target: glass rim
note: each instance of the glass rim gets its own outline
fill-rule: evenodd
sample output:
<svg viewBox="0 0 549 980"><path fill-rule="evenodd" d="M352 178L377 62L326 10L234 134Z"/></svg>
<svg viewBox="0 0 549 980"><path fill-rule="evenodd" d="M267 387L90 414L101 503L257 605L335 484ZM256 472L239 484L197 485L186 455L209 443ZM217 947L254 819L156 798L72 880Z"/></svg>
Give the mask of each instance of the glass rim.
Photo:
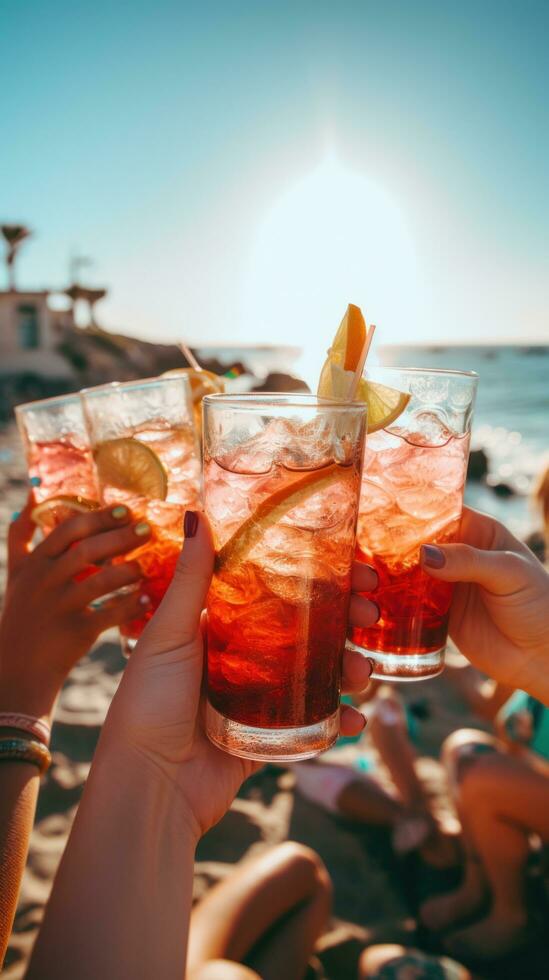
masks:
<svg viewBox="0 0 549 980"><path fill-rule="evenodd" d="M231 394L223 393L208 394L203 397L203 404L207 407L219 406L238 410L255 410L264 409L264 414L268 414L269 406L275 407L324 409L342 414L350 411L356 414L366 412L366 405L362 402L344 402L340 400L324 398L311 393L281 392L256 392L242 393Z"/></svg>
<svg viewBox="0 0 549 980"><path fill-rule="evenodd" d="M64 395L50 396L50 397L16 405L13 409L16 414L38 409L39 410L52 406L56 403L60 405L64 403L80 403L80 391L76 392L67 393Z"/></svg>
<svg viewBox="0 0 549 980"><path fill-rule="evenodd" d="M436 368L424 367L406 367L374 365L369 370L407 374L435 374L443 376L469 378L467 379L478 381L480 375L475 371L466 371L455 369ZM368 370L365 366L362 377L366 377Z"/></svg>
<svg viewBox="0 0 549 980"><path fill-rule="evenodd" d="M100 385L87 387L80 390L78 396L82 397L113 393L117 391L133 389L134 390L156 386L161 386L170 382L183 382L184 387L190 388L190 383L186 375L173 375L168 377L156 376L120 382L116 381L108 382Z"/></svg>

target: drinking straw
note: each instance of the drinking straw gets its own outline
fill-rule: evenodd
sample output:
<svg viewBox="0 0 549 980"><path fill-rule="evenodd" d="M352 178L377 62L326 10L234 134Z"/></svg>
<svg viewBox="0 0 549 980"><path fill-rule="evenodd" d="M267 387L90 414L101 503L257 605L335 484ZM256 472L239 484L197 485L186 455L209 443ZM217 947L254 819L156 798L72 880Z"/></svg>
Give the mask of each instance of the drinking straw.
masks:
<svg viewBox="0 0 549 980"><path fill-rule="evenodd" d="M200 364L193 353L190 349L186 344L182 342L179 345L182 352L185 357L192 368L197 371L201 371L203 370Z"/></svg>

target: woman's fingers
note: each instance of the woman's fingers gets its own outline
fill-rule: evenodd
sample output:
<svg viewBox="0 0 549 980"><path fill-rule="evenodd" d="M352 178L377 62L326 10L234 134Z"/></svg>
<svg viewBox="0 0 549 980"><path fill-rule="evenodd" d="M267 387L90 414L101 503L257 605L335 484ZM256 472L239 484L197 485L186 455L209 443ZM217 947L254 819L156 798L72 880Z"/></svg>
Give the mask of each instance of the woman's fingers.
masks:
<svg viewBox="0 0 549 980"><path fill-rule="evenodd" d="M86 568L103 562L111 558L125 554L139 547L150 539L151 529L147 523L140 522L89 536L75 544L64 554L58 559L55 569L55 582L58 583L71 578L76 574Z"/></svg>
<svg viewBox="0 0 549 980"><path fill-rule="evenodd" d="M345 650L343 658L343 665L342 688L343 693L359 693L363 691L367 688L373 668L373 664L371 660L365 656L355 651L349 650Z"/></svg>
<svg viewBox="0 0 549 980"><path fill-rule="evenodd" d="M370 592L376 589L378 585L378 576L374 569L370 566L362 562L354 561L352 565L352 592Z"/></svg>
<svg viewBox="0 0 549 980"><path fill-rule="evenodd" d="M65 590L63 603L66 608L77 611L84 608L92 602L124 587L138 582L143 579L143 574L138 563L134 561L109 566L88 576L85 580L73 583Z"/></svg>
<svg viewBox="0 0 549 980"><path fill-rule="evenodd" d="M141 619L147 611L150 603L147 597L135 592L128 595L117 596L107 601L100 608L87 611L88 623L91 634L90 643L94 641L102 632L113 627L124 625L134 619Z"/></svg>
<svg viewBox="0 0 549 980"><path fill-rule="evenodd" d="M360 713L357 709L347 705L342 705L340 712L340 734L344 736L350 737L359 735L364 729L367 722L365 716Z"/></svg>
<svg viewBox="0 0 549 980"><path fill-rule="evenodd" d="M527 575L526 569L531 563L531 559L525 555L509 551L486 551L475 548L467 544L457 543L442 545L426 544L421 547L421 563L426 572L435 578L450 582L466 582L479 584L494 595L505 596L523 588Z"/></svg>
<svg viewBox="0 0 549 980"><path fill-rule="evenodd" d="M51 532L48 536L38 547L45 556L52 558L58 557L73 545L87 538L128 524L132 519L129 509L122 505L113 507L94 510L74 516L66 520Z"/></svg>
<svg viewBox="0 0 549 980"><path fill-rule="evenodd" d="M199 632L200 619L213 572L214 562L214 551L211 531L205 515L187 510L184 523L185 542L172 581L153 619L148 627L144 647L154 655L186 645L196 638Z"/></svg>
<svg viewBox="0 0 549 980"><path fill-rule="evenodd" d="M8 574L11 575L16 572L31 550L32 539L36 530L36 526L30 516L35 504L33 492L30 491L25 505L22 511L13 519L8 532Z"/></svg>
<svg viewBox="0 0 549 980"><path fill-rule="evenodd" d="M350 624L355 627L366 628L370 627L376 623L380 615L380 610L376 603L360 595L351 595L348 617Z"/></svg>

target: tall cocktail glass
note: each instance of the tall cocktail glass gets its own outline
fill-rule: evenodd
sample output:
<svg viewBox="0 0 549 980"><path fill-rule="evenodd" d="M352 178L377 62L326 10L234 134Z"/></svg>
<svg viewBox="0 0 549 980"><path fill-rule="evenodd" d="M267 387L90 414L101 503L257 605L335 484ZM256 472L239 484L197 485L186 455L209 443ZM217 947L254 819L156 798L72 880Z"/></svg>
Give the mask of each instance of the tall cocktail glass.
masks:
<svg viewBox="0 0 549 980"><path fill-rule="evenodd" d="M18 427L25 448L29 476L34 487L34 494L37 504L44 505L35 509L37 519L45 532L79 510L89 509L98 504L98 492L88 436L79 395L75 393L19 405L15 410Z"/></svg>
<svg viewBox="0 0 549 980"><path fill-rule="evenodd" d="M213 529L216 548L216 567L207 602L208 674L207 732L211 741L230 753L247 758L279 761L311 757L328 748L338 736L341 665L345 639L365 426L365 406L330 402L312 395L215 395L204 398L204 480L205 508Z"/></svg>
<svg viewBox="0 0 549 980"><path fill-rule="evenodd" d="M351 630L350 646L367 654L375 663L374 677L390 680L419 680L436 675L442 670L452 592L452 585L431 578L420 566L420 548L423 543L445 543L455 540L459 527L469 451L470 431L478 378L474 373L416 369L371 369L364 374L368 379L409 393L411 397L405 411L387 428L367 435L357 534L357 557L375 567L380 585L370 596L378 605L381 616L374 627Z"/></svg>
<svg viewBox="0 0 549 980"><path fill-rule="evenodd" d="M146 379L141 381L111 384L85 390L81 393L102 501L107 505L124 504L130 508L135 521L149 523L152 532L146 542L117 561L136 560L142 569L144 579L142 590L152 600L144 615L121 628L125 650L129 652L160 602L171 580L183 540L183 517L186 509L200 507L200 464L194 425L189 382L183 377Z"/></svg>

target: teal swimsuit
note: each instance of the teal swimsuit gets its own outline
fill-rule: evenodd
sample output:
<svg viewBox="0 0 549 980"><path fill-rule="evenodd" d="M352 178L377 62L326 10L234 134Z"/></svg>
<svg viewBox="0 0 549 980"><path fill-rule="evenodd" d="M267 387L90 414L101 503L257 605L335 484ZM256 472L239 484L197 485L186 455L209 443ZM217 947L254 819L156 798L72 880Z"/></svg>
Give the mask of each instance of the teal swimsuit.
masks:
<svg viewBox="0 0 549 980"><path fill-rule="evenodd" d="M516 691L509 699L503 707L502 712L505 727L510 737L513 738L513 723L512 715L518 712L526 712L531 715L533 734L528 744L530 750L549 761L549 709L536 699L522 691Z"/></svg>

